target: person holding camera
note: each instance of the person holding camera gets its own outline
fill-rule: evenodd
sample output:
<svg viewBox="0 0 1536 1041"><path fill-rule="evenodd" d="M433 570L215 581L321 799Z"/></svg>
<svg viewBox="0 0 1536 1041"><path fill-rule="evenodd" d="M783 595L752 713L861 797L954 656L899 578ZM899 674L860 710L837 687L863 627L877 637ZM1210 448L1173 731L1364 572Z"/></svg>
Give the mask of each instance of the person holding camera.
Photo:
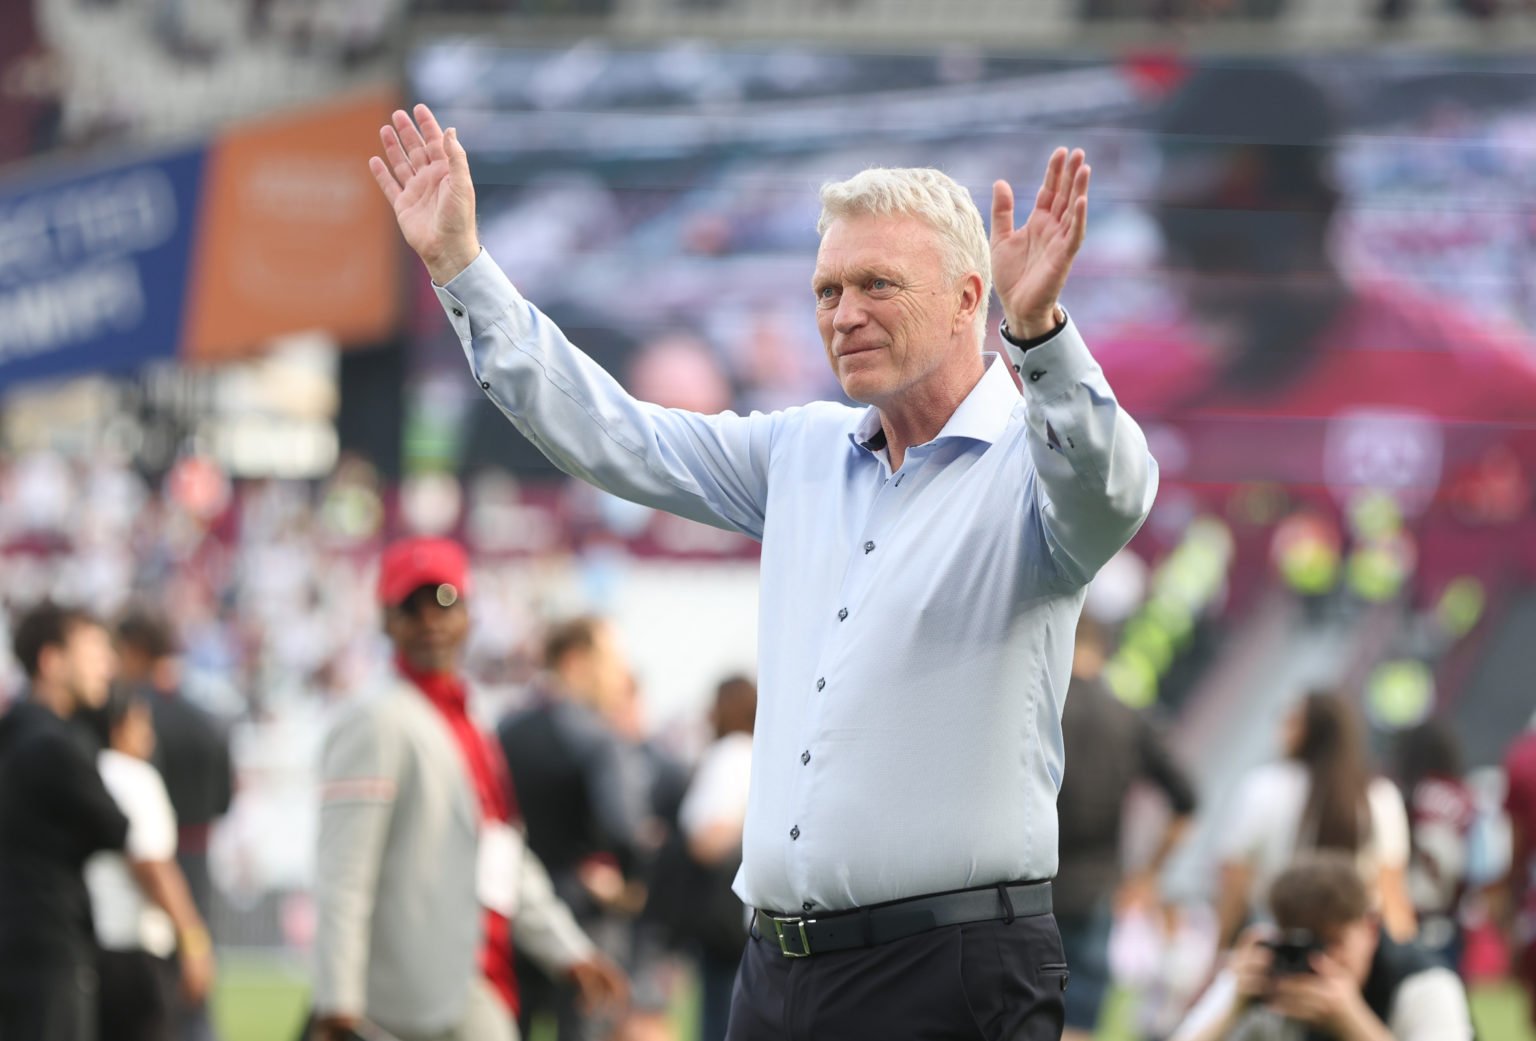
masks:
<svg viewBox="0 0 1536 1041"><path fill-rule="evenodd" d="M1382 927L1353 856L1337 851L1318 851L1298 857L1275 881L1269 893L1274 926L1257 926L1246 932L1223 969L1172 1036L1172 1041L1469 1041L1474 1037L1466 993L1458 976L1422 945L1395 943Z"/></svg>

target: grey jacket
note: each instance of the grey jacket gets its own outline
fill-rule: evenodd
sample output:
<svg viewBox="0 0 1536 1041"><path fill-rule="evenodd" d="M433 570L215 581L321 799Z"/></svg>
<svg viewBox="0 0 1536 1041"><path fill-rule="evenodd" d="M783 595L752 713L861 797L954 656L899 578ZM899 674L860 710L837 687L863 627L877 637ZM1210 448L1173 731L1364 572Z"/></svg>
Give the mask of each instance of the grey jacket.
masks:
<svg viewBox="0 0 1536 1041"><path fill-rule="evenodd" d="M328 735L324 745L316 891L317 921L313 1002L318 1013L359 1013L393 1033L412 1034L450 1030L464 1017L471 984L477 976L483 913L476 886L480 815L472 781L448 725L428 700L409 682L395 675L388 687L347 707ZM512 927L516 945L544 970L555 973L590 956L593 947L556 896L542 864L526 848L519 859L518 908Z"/></svg>

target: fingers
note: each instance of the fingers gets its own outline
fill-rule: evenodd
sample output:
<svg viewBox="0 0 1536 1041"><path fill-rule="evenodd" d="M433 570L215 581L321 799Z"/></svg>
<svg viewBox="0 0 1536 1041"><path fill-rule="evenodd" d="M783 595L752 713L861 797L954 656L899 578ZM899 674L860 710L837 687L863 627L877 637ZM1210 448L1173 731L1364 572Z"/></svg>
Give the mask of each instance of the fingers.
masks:
<svg viewBox="0 0 1536 1041"><path fill-rule="evenodd" d="M420 132L410 116L398 109L392 116L392 123L407 156L414 167L419 168L431 162L427 156L425 143ZM419 111L426 106L418 106Z"/></svg>
<svg viewBox="0 0 1536 1041"><path fill-rule="evenodd" d="M993 244L1008 236L1014 230L1014 196L1010 185L1005 180L998 180L993 184L991 231L990 237Z"/></svg>
<svg viewBox="0 0 1536 1041"><path fill-rule="evenodd" d="M1075 149L1062 164L1051 201L1052 212L1059 220L1067 214L1072 204L1079 175L1085 163L1085 155L1081 149ZM1053 153L1052 164L1056 163L1056 155ZM1062 149L1057 152L1066 151Z"/></svg>
<svg viewBox="0 0 1536 1041"><path fill-rule="evenodd" d="M1091 170L1085 163L1077 173L1073 185L1071 207L1067 229L1071 251L1074 255L1081 246L1085 238L1087 221L1087 196Z"/></svg>
<svg viewBox="0 0 1536 1041"><path fill-rule="evenodd" d="M1062 171L1066 163L1068 153L1065 148L1057 148L1052 153L1048 162L1044 179L1042 183L1041 194L1054 198L1060 184Z"/></svg>
<svg viewBox="0 0 1536 1041"><path fill-rule="evenodd" d="M444 156L444 132L428 106L424 104L417 104L413 109L429 160L435 160Z"/></svg>
<svg viewBox="0 0 1536 1041"><path fill-rule="evenodd" d="M393 206L397 197L401 194L402 190L391 173L387 165L379 156L369 157L369 168L389 204Z"/></svg>
<svg viewBox="0 0 1536 1041"><path fill-rule="evenodd" d="M468 178L468 164L467 153L458 140L456 128L449 127L444 138L444 148L451 170L457 175Z"/></svg>
<svg viewBox="0 0 1536 1041"><path fill-rule="evenodd" d="M396 130L391 124L380 128L380 137L384 152L384 160L388 163L396 181L403 187L415 172L415 167L406 154Z"/></svg>

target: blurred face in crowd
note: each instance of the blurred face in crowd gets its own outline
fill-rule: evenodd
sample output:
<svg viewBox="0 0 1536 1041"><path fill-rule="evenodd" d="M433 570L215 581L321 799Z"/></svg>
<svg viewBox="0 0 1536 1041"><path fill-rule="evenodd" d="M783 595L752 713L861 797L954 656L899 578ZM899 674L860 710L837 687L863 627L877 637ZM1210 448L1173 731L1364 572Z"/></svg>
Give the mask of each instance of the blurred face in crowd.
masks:
<svg viewBox="0 0 1536 1041"><path fill-rule="evenodd" d="M115 656L109 635L103 626L91 623L79 623L70 628L61 644L43 647L38 659L38 681L63 694L70 710L101 708L105 704L116 665Z"/></svg>
<svg viewBox="0 0 1536 1041"><path fill-rule="evenodd" d="M884 408L927 384L943 385L973 364L980 347L974 341L974 324L981 293L981 278L973 274L957 280L945 272L946 244L939 232L917 217L865 215L839 217L824 231L813 278L818 324L830 364L846 394L855 401Z"/></svg>
<svg viewBox="0 0 1536 1041"><path fill-rule="evenodd" d="M1370 974L1371 966L1379 943L1380 933L1379 923L1374 914L1352 920L1320 935L1324 953L1343 968L1355 982L1363 984Z"/></svg>
<svg viewBox="0 0 1536 1041"><path fill-rule="evenodd" d="M619 712L632 694L634 680L616 632L608 623L598 623L593 628L591 646L571 648L555 666L563 684L577 700L607 715Z"/></svg>
<svg viewBox="0 0 1536 1041"><path fill-rule="evenodd" d="M455 672L468 637L470 625L466 606L451 586L430 585L421 587L408 596L399 607L389 609L386 614L386 631L399 654L415 669L428 673Z"/></svg>

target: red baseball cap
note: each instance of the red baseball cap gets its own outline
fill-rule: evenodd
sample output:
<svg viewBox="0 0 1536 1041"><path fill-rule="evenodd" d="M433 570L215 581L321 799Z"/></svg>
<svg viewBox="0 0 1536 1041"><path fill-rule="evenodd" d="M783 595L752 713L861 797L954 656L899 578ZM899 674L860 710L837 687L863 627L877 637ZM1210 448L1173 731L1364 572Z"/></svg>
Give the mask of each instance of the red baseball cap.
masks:
<svg viewBox="0 0 1536 1041"><path fill-rule="evenodd" d="M457 598L469 593L468 556L461 545L447 538L413 537L396 541L387 547L381 557L378 586L378 598L386 607L397 607L414 591L424 586L451 586Z"/></svg>

